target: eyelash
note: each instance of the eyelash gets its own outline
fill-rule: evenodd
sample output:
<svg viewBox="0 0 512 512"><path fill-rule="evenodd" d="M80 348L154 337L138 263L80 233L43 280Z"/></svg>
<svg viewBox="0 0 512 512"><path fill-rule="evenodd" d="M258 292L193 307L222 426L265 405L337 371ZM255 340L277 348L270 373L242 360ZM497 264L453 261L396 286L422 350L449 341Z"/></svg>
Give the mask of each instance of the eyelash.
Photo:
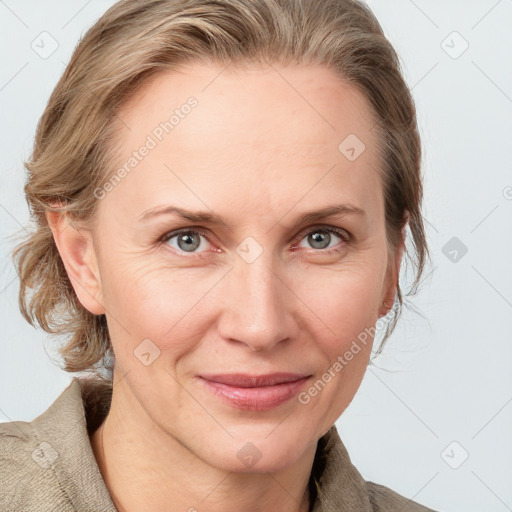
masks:
<svg viewBox="0 0 512 512"><path fill-rule="evenodd" d="M350 242L351 238L348 232L344 230L330 226L322 226L320 225L307 228L299 233L297 236L299 243L307 235L317 232L325 232L333 234L339 237L344 245ZM166 233L159 241L164 244L173 238L179 235L192 233L201 235L208 240L208 231L199 227L191 227ZM340 252L342 249L336 246L338 248L324 249L317 249L311 248L311 251L323 254L332 254ZM185 254L189 257L201 257L202 253L186 253L185 251L177 252L174 248L170 248L174 253L181 256Z"/></svg>

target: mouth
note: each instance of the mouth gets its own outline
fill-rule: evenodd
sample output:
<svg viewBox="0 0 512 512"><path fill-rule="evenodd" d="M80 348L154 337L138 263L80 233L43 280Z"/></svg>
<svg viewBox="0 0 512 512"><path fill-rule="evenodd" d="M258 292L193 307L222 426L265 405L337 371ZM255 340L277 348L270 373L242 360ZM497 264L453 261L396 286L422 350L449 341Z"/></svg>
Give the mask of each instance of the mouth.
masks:
<svg viewBox="0 0 512 512"><path fill-rule="evenodd" d="M223 402L236 408L253 411L263 411L272 409L284 403L297 394L311 375L291 373L274 373L263 375L233 374L211 375L201 375L200 379L205 383L207 389L217 398Z"/></svg>

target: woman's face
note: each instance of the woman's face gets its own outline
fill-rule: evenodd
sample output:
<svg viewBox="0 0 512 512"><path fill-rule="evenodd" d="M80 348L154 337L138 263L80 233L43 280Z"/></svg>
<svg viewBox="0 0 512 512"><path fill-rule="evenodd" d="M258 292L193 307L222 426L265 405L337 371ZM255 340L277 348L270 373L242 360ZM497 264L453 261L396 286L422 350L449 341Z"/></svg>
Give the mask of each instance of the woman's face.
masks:
<svg viewBox="0 0 512 512"><path fill-rule="evenodd" d="M366 332L393 301L397 258L387 252L383 194L372 113L360 92L338 80L332 71L318 67L255 67L245 70L198 64L156 76L118 115L117 177L95 194L100 197L91 264L99 290L90 289L106 313L116 359L114 394L141 424L153 425L207 463L232 471L269 471L287 467L312 448L351 402L367 368L372 339ZM249 378L283 373L281 384ZM300 220L303 216L328 209L331 214ZM77 287L84 305L89 301Z"/></svg>

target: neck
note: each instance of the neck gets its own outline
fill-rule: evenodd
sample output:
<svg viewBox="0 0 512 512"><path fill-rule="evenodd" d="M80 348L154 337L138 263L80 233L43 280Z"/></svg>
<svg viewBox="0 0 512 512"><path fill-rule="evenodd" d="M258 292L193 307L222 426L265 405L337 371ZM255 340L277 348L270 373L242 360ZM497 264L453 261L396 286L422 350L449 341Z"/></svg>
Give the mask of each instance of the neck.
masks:
<svg viewBox="0 0 512 512"><path fill-rule="evenodd" d="M119 402L114 392L109 414L100 426L91 436L91 444L101 473L118 512L132 512L142 510L158 510L164 512L238 512L242 510L249 512L261 512L269 510L279 510L283 512L308 512L310 508L308 484L317 446L311 447L291 466L277 472L259 473L239 473L226 471L206 463L166 432L153 424L141 408L137 410Z"/></svg>

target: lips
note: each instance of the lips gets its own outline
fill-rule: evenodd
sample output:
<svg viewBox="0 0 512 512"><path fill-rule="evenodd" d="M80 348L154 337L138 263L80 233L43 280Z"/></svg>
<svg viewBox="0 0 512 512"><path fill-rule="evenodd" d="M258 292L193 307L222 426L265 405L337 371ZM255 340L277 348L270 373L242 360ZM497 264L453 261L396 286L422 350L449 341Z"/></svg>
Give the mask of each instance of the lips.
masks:
<svg viewBox="0 0 512 512"><path fill-rule="evenodd" d="M202 378L211 382L215 382L231 386L247 388L271 386L288 382L293 382L308 376L303 374L287 373L275 373L263 375L255 376L244 374L205 375L201 375Z"/></svg>
<svg viewBox="0 0 512 512"><path fill-rule="evenodd" d="M201 375L200 377L209 391L213 393L215 397L235 408L256 411L264 411L277 407L296 395L311 375L291 373L274 373L263 375L231 374L213 375Z"/></svg>

